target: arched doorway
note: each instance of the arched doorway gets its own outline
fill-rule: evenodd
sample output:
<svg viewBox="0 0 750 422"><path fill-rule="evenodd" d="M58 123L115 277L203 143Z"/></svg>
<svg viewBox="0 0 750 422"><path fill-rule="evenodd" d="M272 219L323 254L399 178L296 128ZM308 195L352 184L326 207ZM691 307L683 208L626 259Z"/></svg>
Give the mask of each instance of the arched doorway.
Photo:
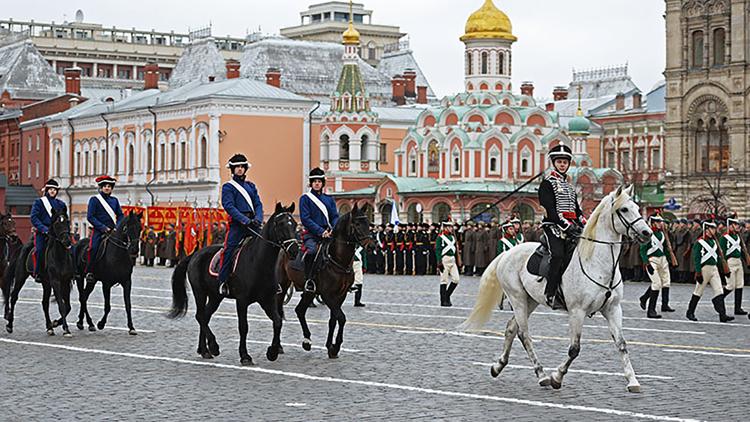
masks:
<svg viewBox="0 0 750 422"><path fill-rule="evenodd" d="M533 208L529 205L524 203L518 203L513 207L512 213L517 216L522 221L534 221L535 217L535 212Z"/></svg>
<svg viewBox="0 0 750 422"><path fill-rule="evenodd" d="M380 209L381 219L381 224L386 224L386 225L390 223L390 218L392 210L393 204L390 202L385 202L385 203L381 205Z"/></svg>
<svg viewBox="0 0 750 422"><path fill-rule="evenodd" d="M447 203L441 202L434 205L432 209L431 215L433 223L439 223L450 220L451 216L451 207Z"/></svg>
<svg viewBox="0 0 750 422"><path fill-rule="evenodd" d="M407 222L417 224L422 223L423 219L423 215L421 211L417 210L422 208L418 207L418 203L413 203L408 206L407 212Z"/></svg>
<svg viewBox="0 0 750 422"><path fill-rule="evenodd" d="M488 203L481 203L474 205L471 209L471 216L474 221L488 223L494 218L499 221L500 217L500 213L499 209L495 206Z"/></svg>

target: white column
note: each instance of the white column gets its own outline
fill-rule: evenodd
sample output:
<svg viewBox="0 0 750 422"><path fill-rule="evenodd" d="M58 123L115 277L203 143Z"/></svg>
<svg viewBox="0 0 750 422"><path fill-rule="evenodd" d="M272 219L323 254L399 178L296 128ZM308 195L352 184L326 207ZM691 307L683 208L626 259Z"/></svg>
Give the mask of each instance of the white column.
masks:
<svg viewBox="0 0 750 422"><path fill-rule="evenodd" d="M219 138L218 134L220 129L220 115L217 111L210 114L209 125L209 131L207 140L209 153L208 160L209 176L209 180L214 181L218 183L220 181L219 146Z"/></svg>
<svg viewBox="0 0 750 422"><path fill-rule="evenodd" d="M361 141L362 140L358 139L351 140L349 145L350 163L350 168L349 166L350 171L360 171L361 151Z"/></svg>

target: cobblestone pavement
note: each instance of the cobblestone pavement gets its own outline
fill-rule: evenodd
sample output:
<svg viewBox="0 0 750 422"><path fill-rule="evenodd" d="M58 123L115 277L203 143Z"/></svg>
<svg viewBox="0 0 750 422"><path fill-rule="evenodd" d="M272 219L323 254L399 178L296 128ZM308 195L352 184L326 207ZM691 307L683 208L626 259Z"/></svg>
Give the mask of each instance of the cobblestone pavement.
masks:
<svg viewBox="0 0 750 422"><path fill-rule="evenodd" d="M721 324L706 298L698 308L699 323L683 319L692 287L684 285L673 286L673 305L679 311L661 320L647 320L636 301L646 284L627 284L624 325L633 363L644 391L640 394L627 394L620 361L601 316L586 320L581 353L559 391L539 387L520 342L515 343L509 366L497 380L489 376L489 365L498 358L502 344L500 332L511 313L497 310L485 333L455 333L474 302L479 278L464 278L453 297L454 308L439 308L437 277L407 277L365 276L364 308L353 308L351 297L344 308L348 318L344 346L339 359L329 360L323 347L327 328L327 308L310 309L313 350L305 353L300 346L301 332L290 303L281 339L287 352L275 362L265 360L265 350L271 339L271 325L257 305L251 306L249 348L257 366L239 367L236 321L233 302L225 301L212 323L223 352L214 360L203 360L195 353L198 330L191 296L189 317L175 321L163 317L171 302L168 269L136 268L133 291L133 316L139 336L128 336L119 286L113 290L113 308L108 327L98 332L76 331L73 338L46 336L40 306L41 290L31 280L25 285L17 310L15 332L0 334L0 420L198 420L205 417L214 420L508 420L697 420L746 421L750 412L747 385L750 366L750 321L743 317L730 324ZM538 354L548 371L561 363L566 356L568 345L565 314L540 309L531 317L531 327ZM101 293L97 286L89 305L95 320L102 315ZM79 308L75 298L73 313Z"/></svg>

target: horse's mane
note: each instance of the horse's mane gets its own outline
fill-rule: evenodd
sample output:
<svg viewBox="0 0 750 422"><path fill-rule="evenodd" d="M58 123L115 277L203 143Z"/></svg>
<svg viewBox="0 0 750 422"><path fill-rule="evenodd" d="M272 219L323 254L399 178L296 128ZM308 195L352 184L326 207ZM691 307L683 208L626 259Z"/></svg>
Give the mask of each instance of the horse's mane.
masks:
<svg viewBox="0 0 750 422"><path fill-rule="evenodd" d="M334 228L334 234L338 234L339 233L347 227L351 220L352 215L351 217L352 212L350 211L340 216Z"/></svg>
<svg viewBox="0 0 750 422"><path fill-rule="evenodd" d="M616 193L617 192L613 191L603 199L595 209L589 218L587 223L582 233L582 237L591 239L595 238L596 231L601 215L604 211L612 208L617 209L621 207L630 197L623 191L614 199L614 203L611 201ZM584 240L580 243L579 252L581 257L585 259L590 258L593 252L594 242Z"/></svg>

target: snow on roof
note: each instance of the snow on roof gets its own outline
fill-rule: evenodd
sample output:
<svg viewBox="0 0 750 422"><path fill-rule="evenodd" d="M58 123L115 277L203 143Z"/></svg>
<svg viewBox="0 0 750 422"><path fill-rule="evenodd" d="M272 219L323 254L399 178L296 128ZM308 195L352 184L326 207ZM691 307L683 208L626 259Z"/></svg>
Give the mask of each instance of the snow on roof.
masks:
<svg viewBox="0 0 750 422"><path fill-rule="evenodd" d="M213 38L205 38L196 41L186 48L172 72L169 81L169 89L178 88L194 81L208 82L209 76L213 76L216 81L226 80L226 72L225 61L221 53L217 47Z"/></svg>
<svg viewBox="0 0 750 422"><path fill-rule="evenodd" d="M0 93L7 90L14 98L33 99L44 99L63 94L65 90L63 77L58 75L32 43L30 39L26 38L18 40L14 37L0 39Z"/></svg>
<svg viewBox="0 0 750 422"><path fill-rule="evenodd" d="M416 86L427 86L427 93L428 97L435 97L435 94L413 55L412 50L402 50L393 53L389 53L383 56L383 57L378 65L378 70L390 79L395 75L402 75L406 69L413 69L417 74Z"/></svg>

